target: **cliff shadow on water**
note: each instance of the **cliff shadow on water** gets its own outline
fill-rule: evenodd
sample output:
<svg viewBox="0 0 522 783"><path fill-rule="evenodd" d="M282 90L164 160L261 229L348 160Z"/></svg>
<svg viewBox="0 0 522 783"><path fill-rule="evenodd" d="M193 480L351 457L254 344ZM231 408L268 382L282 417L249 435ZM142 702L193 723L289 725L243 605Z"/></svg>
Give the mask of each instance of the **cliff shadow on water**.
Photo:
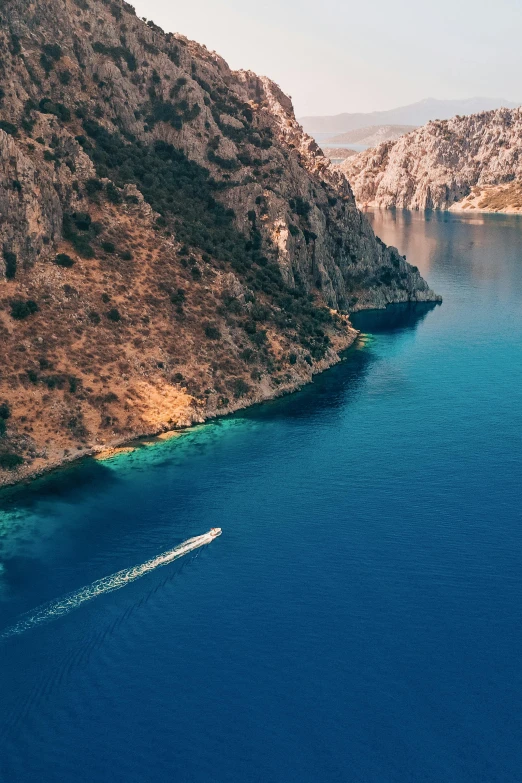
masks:
<svg viewBox="0 0 522 783"><path fill-rule="evenodd" d="M118 482L117 474L99 461L90 457L85 457L80 460L64 466L57 468L50 473L15 485L0 488L0 522L3 513L18 512L24 510L28 511L44 503L52 503L58 501L62 503L72 502L77 503L91 495L94 487L98 490L106 489Z"/></svg>
<svg viewBox="0 0 522 783"><path fill-rule="evenodd" d="M341 362L328 370L315 376L312 382L294 394L254 406L234 415L249 420L272 420L278 418L288 418L301 419L319 416L326 410L339 409L343 408L356 398L372 365L380 359L372 347L371 335L385 334L400 340L409 333L413 333L432 310L441 304L437 302L413 302L388 305L385 309L361 311L350 316L353 326L362 333L354 344L344 352Z"/></svg>
<svg viewBox="0 0 522 783"><path fill-rule="evenodd" d="M259 422L280 419L301 419L319 416L326 410L340 409L356 398L371 367L379 359L366 335L387 334L398 338L414 331L438 304L427 302L390 305L384 310L361 311L351 317L352 323L361 333L361 337L344 354L341 362L328 370L315 376L313 381L297 392L249 408L186 431L182 444L188 445L186 435L190 436L190 444L198 450L198 441L202 448L211 428L219 438L219 425L236 420ZM58 468L51 473L17 485L0 489L0 521L3 514L10 516L39 509L42 505L56 502L76 504L93 494L109 490L122 480L118 471L91 457L85 457L80 461ZM164 459L154 460L154 467L162 467L172 460L172 448L177 451L182 443L168 444L168 453L164 453ZM167 444L160 441L152 450L161 449ZM140 443L135 445L139 457ZM150 453L150 447L142 452Z"/></svg>
<svg viewBox="0 0 522 783"><path fill-rule="evenodd" d="M420 303L399 303L380 310L371 310L361 311L352 315L351 320L354 327L361 332L370 334L397 333L415 330L418 326L434 308L441 304L437 302L424 302Z"/></svg>

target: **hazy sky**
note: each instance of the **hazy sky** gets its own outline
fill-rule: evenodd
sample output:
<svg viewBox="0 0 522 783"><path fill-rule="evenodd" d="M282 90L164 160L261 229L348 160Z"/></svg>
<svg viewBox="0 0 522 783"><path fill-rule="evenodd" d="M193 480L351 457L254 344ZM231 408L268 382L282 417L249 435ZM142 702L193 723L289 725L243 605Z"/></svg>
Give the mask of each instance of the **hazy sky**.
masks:
<svg viewBox="0 0 522 783"><path fill-rule="evenodd" d="M522 29L522 0L441 0L429 4L422 0L361 0L357 2L296 0L186 0L134 0L137 14L152 19L167 31L180 32L220 53L233 68L246 68L271 77L293 98L297 115L383 110L426 98L464 98L476 95L521 100L522 48L520 44Z"/></svg>

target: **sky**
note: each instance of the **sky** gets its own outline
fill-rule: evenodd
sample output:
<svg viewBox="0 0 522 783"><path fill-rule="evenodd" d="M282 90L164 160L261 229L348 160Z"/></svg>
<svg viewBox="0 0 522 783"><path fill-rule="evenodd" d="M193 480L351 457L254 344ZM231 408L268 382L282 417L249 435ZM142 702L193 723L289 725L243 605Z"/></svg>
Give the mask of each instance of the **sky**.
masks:
<svg viewBox="0 0 522 783"><path fill-rule="evenodd" d="M429 4L419 0L360 0L356 3L337 0L202 0L132 0L138 15L154 21L166 31L179 32L218 52L234 69L245 68L270 77L292 96L297 116L361 112L390 109L429 97L444 99L480 96L521 100L522 48L519 41L522 28L522 2L518 0L441 0Z"/></svg>

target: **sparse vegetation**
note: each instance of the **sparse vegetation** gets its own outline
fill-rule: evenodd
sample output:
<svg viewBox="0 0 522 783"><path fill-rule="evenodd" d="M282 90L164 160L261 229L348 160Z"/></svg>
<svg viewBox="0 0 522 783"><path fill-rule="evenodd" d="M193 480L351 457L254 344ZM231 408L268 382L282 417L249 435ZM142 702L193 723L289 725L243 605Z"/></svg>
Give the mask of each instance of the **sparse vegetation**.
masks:
<svg viewBox="0 0 522 783"><path fill-rule="evenodd" d="M218 340L222 337L219 329L216 325L212 324L206 324L204 329L205 335L208 339L214 340Z"/></svg>
<svg viewBox="0 0 522 783"><path fill-rule="evenodd" d="M71 242L78 254L85 258L93 258L95 254L90 242L99 235L102 227L92 221L89 213L65 213L63 219L63 235L65 239Z"/></svg>
<svg viewBox="0 0 522 783"><path fill-rule="evenodd" d="M11 306L11 317L16 320L22 320L38 312L39 308L37 303L31 299L25 300L17 299L12 301Z"/></svg>
<svg viewBox="0 0 522 783"><path fill-rule="evenodd" d="M54 262L57 265L65 268L69 268L73 266L75 262L68 254L64 253L60 253L55 257Z"/></svg>
<svg viewBox="0 0 522 783"><path fill-rule="evenodd" d="M4 120L0 120L0 130L2 130L6 133L13 136L18 136L18 128L13 123Z"/></svg>
<svg viewBox="0 0 522 783"><path fill-rule="evenodd" d="M5 275L7 280L12 280L16 277L17 265L17 254L11 251L4 250L3 254L5 265Z"/></svg>
<svg viewBox="0 0 522 783"><path fill-rule="evenodd" d="M0 451L0 469L7 470L14 470L23 464L24 460L21 456L12 452Z"/></svg>
<svg viewBox="0 0 522 783"><path fill-rule="evenodd" d="M129 71L134 72L137 68L137 63L136 58L132 52L125 46L108 46L98 41L91 45L94 51L109 57L120 67L123 60L125 62Z"/></svg>
<svg viewBox="0 0 522 783"><path fill-rule="evenodd" d="M107 316L108 319L113 322L117 322L121 321L121 316L117 308L112 308L112 309L108 311Z"/></svg>
<svg viewBox="0 0 522 783"><path fill-rule="evenodd" d="M248 383L241 378L236 378L233 383L232 386L234 397L238 398L238 399L243 397L249 393L250 387Z"/></svg>

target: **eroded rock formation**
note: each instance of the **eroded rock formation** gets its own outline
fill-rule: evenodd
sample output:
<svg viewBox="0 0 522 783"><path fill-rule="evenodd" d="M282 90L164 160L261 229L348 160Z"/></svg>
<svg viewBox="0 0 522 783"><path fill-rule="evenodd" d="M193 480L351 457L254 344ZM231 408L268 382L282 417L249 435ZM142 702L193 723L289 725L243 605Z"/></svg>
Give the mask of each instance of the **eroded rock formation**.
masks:
<svg viewBox="0 0 522 783"><path fill-rule="evenodd" d="M383 143L343 162L339 167L349 179L359 206L366 207L423 209L438 209L463 208L470 209L518 211L522 209L522 193L517 183L522 182L522 109L499 109L463 117L459 116L447 121L434 121L394 141Z"/></svg>

